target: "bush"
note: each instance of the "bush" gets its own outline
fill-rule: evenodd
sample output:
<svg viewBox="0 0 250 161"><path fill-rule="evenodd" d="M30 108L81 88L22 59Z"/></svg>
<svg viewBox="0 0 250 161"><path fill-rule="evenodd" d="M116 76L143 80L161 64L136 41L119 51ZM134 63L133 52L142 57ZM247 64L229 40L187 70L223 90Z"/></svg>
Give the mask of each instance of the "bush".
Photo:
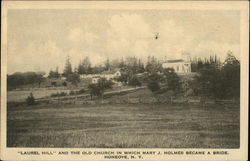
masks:
<svg viewBox="0 0 250 161"><path fill-rule="evenodd" d="M81 94L85 93L85 89L80 89L77 93L77 94Z"/></svg>
<svg viewBox="0 0 250 161"><path fill-rule="evenodd" d="M53 97L66 96L68 94L65 92L60 92L62 93L56 92L58 93L53 93L52 92L51 97Z"/></svg>
<svg viewBox="0 0 250 161"><path fill-rule="evenodd" d="M66 96L68 94L66 92L62 92L58 95L61 96Z"/></svg>
<svg viewBox="0 0 250 161"><path fill-rule="evenodd" d="M149 89L153 92L159 91L160 89L159 83L156 81L149 81L147 86L148 86Z"/></svg>
<svg viewBox="0 0 250 161"><path fill-rule="evenodd" d="M69 94L70 95L74 95L78 93L74 91L70 91Z"/></svg>
<svg viewBox="0 0 250 161"><path fill-rule="evenodd" d="M31 105L35 104L35 99L33 95L33 93L29 93L31 94L27 97L26 101L27 105Z"/></svg>
<svg viewBox="0 0 250 161"><path fill-rule="evenodd" d="M128 84L135 87L137 86L141 86L141 82L139 80L137 76L133 76L129 81Z"/></svg>
<svg viewBox="0 0 250 161"><path fill-rule="evenodd" d="M67 86L67 82L63 82L62 85L66 87Z"/></svg>

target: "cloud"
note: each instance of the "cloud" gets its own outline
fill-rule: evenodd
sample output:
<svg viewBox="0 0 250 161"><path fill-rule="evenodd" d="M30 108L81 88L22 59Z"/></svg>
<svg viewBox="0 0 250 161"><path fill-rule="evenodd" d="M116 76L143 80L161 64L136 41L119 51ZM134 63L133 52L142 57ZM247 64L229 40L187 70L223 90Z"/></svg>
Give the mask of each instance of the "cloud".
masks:
<svg viewBox="0 0 250 161"><path fill-rule="evenodd" d="M135 14L128 14L122 13L124 14L119 14L111 16L108 22L109 24L109 28L107 32L107 47L106 45L107 51L111 54L117 54L116 59L119 55L128 56L143 56L143 54L147 54L147 50L149 45L147 39L152 38L152 33L153 35L152 29L149 24L145 21L141 15Z"/></svg>
<svg viewBox="0 0 250 161"><path fill-rule="evenodd" d="M183 27L176 24L175 21L171 20L165 20L160 24L157 30L159 33L159 37L157 45L155 51L155 53L159 53L158 55L161 57L166 56L171 59L178 58L182 57L181 56L181 53L189 49L191 46L193 39L193 38Z"/></svg>
<svg viewBox="0 0 250 161"><path fill-rule="evenodd" d="M59 67L63 65L65 61L65 55L60 49L55 42L49 40L49 41L40 44L32 42L28 44L28 46L23 50L19 50L19 54L14 56L12 55L9 56L8 67L8 72L13 73L11 72L20 71L38 71L40 70L48 72L49 70L54 69L58 66L60 66Z"/></svg>
<svg viewBox="0 0 250 161"><path fill-rule="evenodd" d="M120 14L116 15L113 15L108 22L110 26L109 35L111 35L112 39L129 39L134 40L139 39L143 39L152 34L150 26L146 23L142 16L137 14Z"/></svg>
<svg viewBox="0 0 250 161"><path fill-rule="evenodd" d="M223 61L226 56L227 51L231 49L236 56L239 55L239 44L231 44L226 42L222 42L217 40L205 40L200 38L199 35L191 34L188 29L181 25L177 24L174 20L170 19L162 21L158 24L154 26L146 21L143 16L136 14L118 14L110 17L109 23L109 27L107 41L107 49L108 53L111 58L118 58L122 56L137 56L145 60L148 55L154 56L160 58L164 58L165 56L170 59L182 58L182 52L189 52L191 57L194 56L205 57L210 55L208 54L217 54ZM155 32L159 32L159 39L154 39Z"/></svg>
<svg viewBox="0 0 250 161"><path fill-rule="evenodd" d="M235 56L239 59L240 59L240 48L239 44L233 43L222 42L210 41L205 41L198 43L196 47L192 50L192 54L193 56L202 57L207 57L207 56L216 54L223 62L226 57L228 52L228 51L232 51Z"/></svg>
<svg viewBox="0 0 250 161"><path fill-rule="evenodd" d="M91 62L92 66L101 64L102 63L106 60L106 56L100 53L98 53L94 51L89 50L85 50L81 51L77 49L71 49L71 50L67 52L70 57L70 61L71 61L73 67L77 67L78 63L79 65L80 60L82 60L86 57L90 57L89 58ZM65 63L65 60L64 61Z"/></svg>
<svg viewBox="0 0 250 161"><path fill-rule="evenodd" d="M8 37L8 74L16 71L39 70L43 70L48 71L58 66L62 72L68 54L71 58L72 64L75 68L81 59L87 56L89 57L93 65L102 64L108 56L111 59L117 59L128 56L136 56L146 60L147 56L151 55L160 58L168 57L169 58L180 58L182 52L188 52L193 56L205 57L211 54L217 54L223 61L229 49L239 58L240 52L240 43L238 39L238 28L236 21L229 19L225 22L217 21L206 18L206 23L204 18L199 18L201 21L196 21L197 15L191 14L192 19L187 22L183 16L179 17L165 16L158 16L152 12L145 12L119 11L115 11L113 15L108 14L104 15L96 16L96 19L90 19L92 23L85 21L80 22L72 19L72 28L61 27L60 23L55 20L52 24L43 23L45 32L40 32L44 30L27 30L27 25L22 23L16 26L22 26L22 30L17 32L16 27L9 30L13 35ZM53 31L56 30L55 34L45 34L52 32L50 26L54 26ZM155 33L159 33L159 39L154 39ZM198 22L205 23L197 26ZM227 24L226 29L222 24ZM102 26L97 22L101 21ZM27 41L23 41L24 37ZM225 18L219 18L224 20ZM150 18L155 17L155 19Z"/></svg>
<svg viewBox="0 0 250 161"><path fill-rule="evenodd" d="M69 32L68 37L69 41L73 42L74 43L83 45L86 44L92 44L97 40L100 38L95 34L91 32L87 31L87 29L83 30L84 29L80 27L76 27L72 29Z"/></svg>

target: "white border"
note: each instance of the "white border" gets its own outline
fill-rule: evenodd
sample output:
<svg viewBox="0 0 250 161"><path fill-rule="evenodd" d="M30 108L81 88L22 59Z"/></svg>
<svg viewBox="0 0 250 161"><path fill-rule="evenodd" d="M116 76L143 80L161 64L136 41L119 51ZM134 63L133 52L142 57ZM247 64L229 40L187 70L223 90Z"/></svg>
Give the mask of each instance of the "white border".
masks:
<svg viewBox="0 0 250 161"><path fill-rule="evenodd" d="M89 157L80 155L80 156L69 155L63 156L33 156L29 155L21 156L16 152L20 150L31 150L42 151L47 150L58 151L62 150L67 151L73 150L69 148L59 149L61 148L6 148L6 92L6 80L7 66L6 62L7 56L7 10L10 9L118 9L122 9L126 10L131 9L137 10L152 9L157 10L170 9L201 10L240 10L241 12L241 66L241 91L240 130L240 149L215 149L218 150L225 150L229 152L229 155L219 155L215 156L201 155L191 155L187 157L186 155L180 156L158 156L149 156L142 160L197 160L195 159L204 160L247 160L248 142L248 78L249 74L248 69L249 61L249 47L248 45L249 39L248 35L249 31L249 4L245 1L238 2L234 1L190 1L176 1L178 2L170 1L166 2L162 1L139 1L135 2L129 1L88 1L84 2L74 1L65 1L61 2L57 1L30 1L26 2L22 1L3 1L2 14L2 25L1 36L2 40L1 47L1 159L4 160L103 160L101 156L93 156ZM166 150L180 150L184 151L193 150L199 150L211 151L214 149L163 149ZM114 149L112 148L113 151L123 151L128 149ZM81 151L85 149L74 148L72 149ZM144 149L129 149L132 150L140 151ZM164 150L162 149L147 149L146 150ZM89 148L87 150L98 150ZM98 149L99 151L106 149Z"/></svg>

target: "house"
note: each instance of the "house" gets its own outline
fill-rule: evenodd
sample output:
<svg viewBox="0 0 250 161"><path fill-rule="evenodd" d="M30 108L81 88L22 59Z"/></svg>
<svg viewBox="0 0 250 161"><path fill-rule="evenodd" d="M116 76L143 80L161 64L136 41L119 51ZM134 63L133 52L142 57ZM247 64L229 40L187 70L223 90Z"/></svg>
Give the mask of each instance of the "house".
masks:
<svg viewBox="0 0 250 161"><path fill-rule="evenodd" d="M82 80L91 79L91 82L95 84L96 83L97 83L100 78L107 78L105 79L110 80L118 77L122 75L121 74L120 69L117 68L113 70L103 71L102 73L94 74L80 74L80 79Z"/></svg>
<svg viewBox="0 0 250 161"><path fill-rule="evenodd" d="M92 78L96 77L100 77L102 75L100 74L80 74L79 77L80 75L80 79Z"/></svg>
<svg viewBox="0 0 250 161"><path fill-rule="evenodd" d="M121 76L120 68L119 70L118 68L113 70L103 71L101 74L101 76L107 79L108 80L119 77L120 76Z"/></svg>
<svg viewBox="0 0 250 161"><path fill-rule="evenodd" d="M108 79L108 80L121 76L121 74L120 69L117 68L113 70L103 71L102 73L98 74L80 74L80 79L84 79L89 78L93 79L94 78L98 78L102 77Z"/></svg>
<svg viewBox="0 0 250 161"><path fill-rule="evenodd" d="M169 60L165 61L162 65L163 68L172 68L174 69L176 73L181 74L187 73L191 73L191 63L190 61L186 61L182 59L176 59L174 60Z"/></svg>

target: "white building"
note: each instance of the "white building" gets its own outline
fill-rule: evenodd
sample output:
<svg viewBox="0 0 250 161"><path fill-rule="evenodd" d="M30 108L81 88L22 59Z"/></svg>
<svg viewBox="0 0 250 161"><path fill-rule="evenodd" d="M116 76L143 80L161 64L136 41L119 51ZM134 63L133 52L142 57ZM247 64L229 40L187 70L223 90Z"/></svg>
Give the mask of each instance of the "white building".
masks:
<svg viewBox="0 0 250 161"><path fill-rule="evenodd" d="M182 59L177 59L173 60L169 60L165 61L162 65L163 68L173 68L175 72L180 74L183 73L191 73L191 63L190 61L186 61Z"/></svg>
<svg viewBox="0 0 250 161"><path fill-rule="evenodd" d="M120 69L113 69L115 70L103 71L102 73L98 74L82 74L80 75L80 79L91 79L91 82L95 84L96 83L98 83L98 80L101 78L106 78L108 80L113 80L113 79L121 76L121 74Z"/></svg>
<svg viewBox="0 0 250 161"><path fill-rule="evenodd" d="M101 73L101 76L107 79L108 80L119 77L121 76L121 72L118 70L114 70L110 71L105 71Z"/></svg>
<svg viewBox="0 0 250 161"><path fill-rule="evenodd" d="M108 80L121 76L121 74L120 69L113 69L115 70L103 71L102 73L98 74L80 74L80 79L81 79L92 78L90 79L97 78L95 79L101 78L99 77L106 78Z"/></svg>

